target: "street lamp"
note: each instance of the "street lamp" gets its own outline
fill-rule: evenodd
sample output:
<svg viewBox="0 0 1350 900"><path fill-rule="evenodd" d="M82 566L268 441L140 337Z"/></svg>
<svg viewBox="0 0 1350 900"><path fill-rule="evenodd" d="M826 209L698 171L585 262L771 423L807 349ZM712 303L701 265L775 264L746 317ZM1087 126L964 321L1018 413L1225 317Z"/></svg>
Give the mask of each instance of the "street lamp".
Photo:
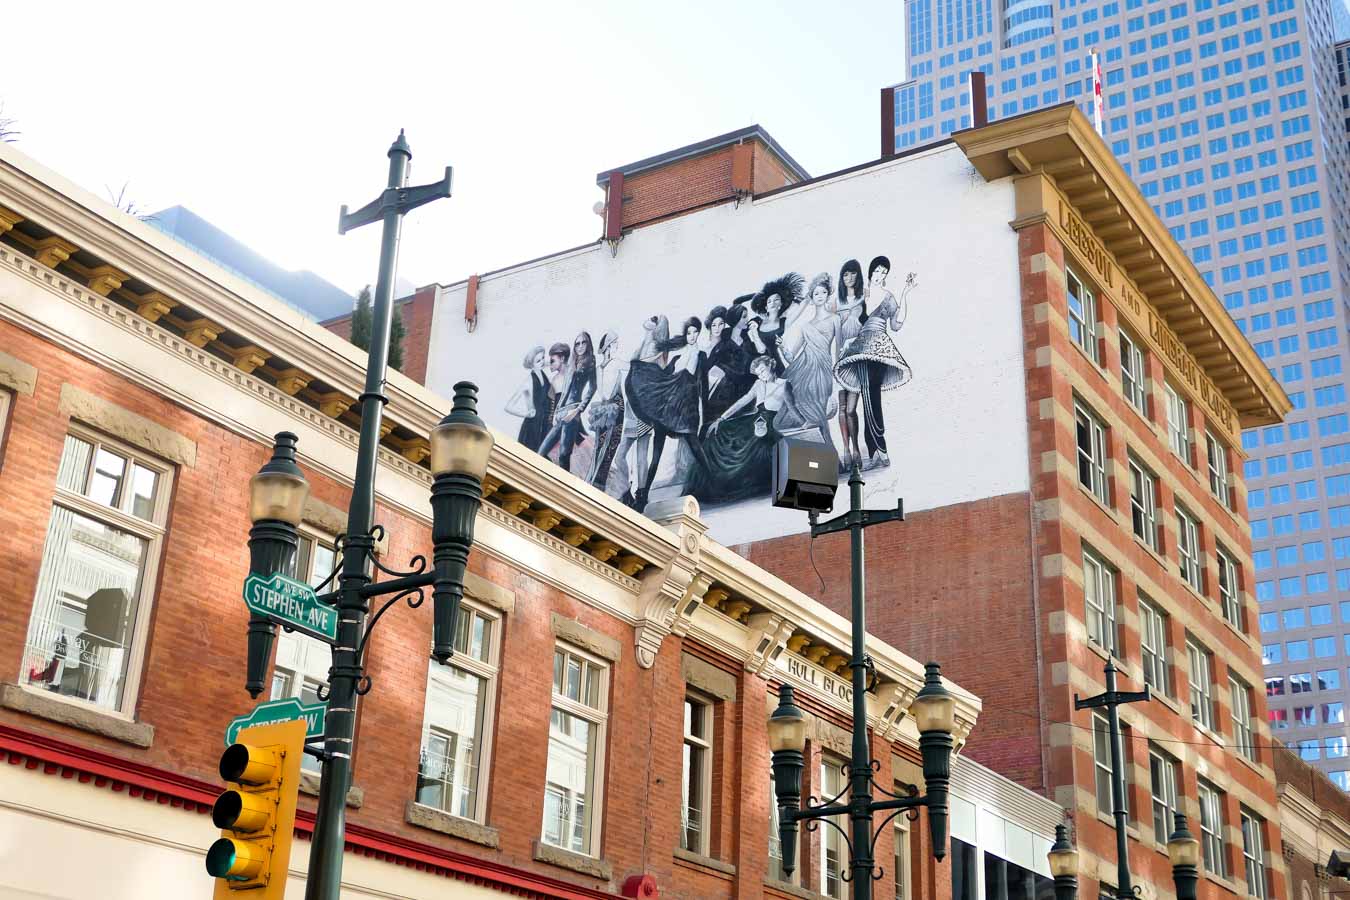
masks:
<svg viewBox="0 0 1350 900"><path fill-rule="evenodd" d="M267 578L288 568L298 545L297 529L309 491L309 486L295 460L297 437L294 433L282 432L275 436L273 455L250 480L250 517L253 523L249 536L250 572ZM247 667L246 688L255 700L264 687L277 626L264 616L250 612L247 642Z"/></svg>
<svg viewBox="0 0 1350 900"><path fill-rule="evenodd" d="M1181 813L1174 813L1174 830L1167 842L1167 852L1172 865L1173 879L1176 889L1178 900L1197 900L1198 867L1200 858L1200 843L1188 829L1185 815Z"/></svg>
<svg viewBox="0 0 1350 900"><path fill-rule="evenodd" d="M1048 853L1049 867L1054 880L1054 889L1056 900L1075 900L1077 891L1077 876L1079 869L1079 854L1076 848L1069 842L1067 826L1061 824L1056 826L1056 838Z"/></svg>

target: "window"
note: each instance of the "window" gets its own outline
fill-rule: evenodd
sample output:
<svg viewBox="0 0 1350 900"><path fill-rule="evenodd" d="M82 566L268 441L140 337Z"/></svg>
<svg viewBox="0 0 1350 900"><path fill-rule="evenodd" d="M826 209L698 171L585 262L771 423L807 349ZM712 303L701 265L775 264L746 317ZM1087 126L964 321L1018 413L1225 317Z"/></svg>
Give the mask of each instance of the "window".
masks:
<svg viewBox="0 0 1350 900"><path fill-rule="evenodd" d="M1205 780L1198 780L1197 790L1201 814L1201 839L1204 865L1206 870L1221 877L1226 877L1224 852L1222 802L1220 792Z"/></svg>
<svg viewBox="0 0 1350 900"><path fill-rule="evenodd" d="M821 828L821 851L820 892L826 896L843 900L849 893L844 877L847 873L849 861L843 836L837 828ZM838 758L827 754L822 754L821 761L820 780L823 796L832 797L844 790L847 785L846 770L848 765ZM841 828L848 828L848 823L844 815L830 817Z"/></svg>
<svg viewBox="0 0 1350 900"><path fill-rule="evenodd" d="M1070 338L1078 344L1094 363L1098 363L1097 330L1095 299L1090 290L1071 271L1067 273L1067 291Z"/></svg>
<svg viewBox="0 0 1350 900"><path fill-rule="evenodd" d="M1227 448L1211 433L1206 430L1207 448L1207 455L1210 490L1222 506L1230 508L1228 482Z"/></svg>
<svg viewBox="0 0 1350 900"><path fill-rule="evenodd" d="M269 699L296 697L306 704L318 703L318 691L326 682L331 661L330 645L315 638L298 633L283 632L278 634L276 656ZM314 587L320 585L338 565L338 559L331 543L302 532L288 574ZM321 771L321 762L306 754L301 761L302 769L316 773Z"/></svg>
<svg viewBox="0 0 1350 900"><path fill-rule="evenodd" d="M1084 588L1089 639L1111 654L1116 654L1116 615L1115 576L1113 570L1086 548L1083 549Z"/></svg>
<svg viewBox="0 0 1350 900"><path fill-rule="evenodd" d="M1240 631L1245 631L1243 619L1243 608L1239 590L1238 569L1235 561L1221 546L1216 551L1218 570L1219 592L1223 614L1226 620Z"/></svg>
<svg viewBox="0 0 1350 900"><path fill-rule="evenodd" d="M1243 807L1240 814L1246 877L1246 887L1248 895L1264 900L1267 896L1267 884L1264 860L1263 821L1253 813Z"/></svg>
<svg viewBox="0 0 1350 900"><path fill-rule="evenodd" d="M709 855L709 840L708 817L711 811L713 706L699 696L688 696L684 702L684 723L681 848L705 856Z"/></svg>
<svg viewBox="0 0 1350 900"><path fill-rule="evenodd" d="M134 709L150 616L149 612L165 529L171 476L168 466L125 447L80 431L66 435L56 477L56 488L24 651L20 678L31 687L117 712Z"/></svg>
<svg viewBox="0 0 1350 900"><path fill-rule="evenodd" d="M1082 486L1104 503L1109 503L1108 483L1106 477L1106 439L1104 425L1080 403L1075 403L1078 476Z"/></svg>
<svg viewBox="0 0 1350 900"><path fill-rule="evenodd" d="M894 851L893 870L895 885L895 900L910 900L910 836L907 828L897 824L894 833Z"/></svg>
<svg viewBox="0 0 1350 900"><path fill-rule="evenodd" d="M1203 570L1198 529L1195 519L1183 508L1177 505L1178 531L1178 554L1180 574L1185 581L1198 592L1203 593Z"/></svg>
<svg viewBox="0 0 1350 900"><path fill-rule="evenodd" d="M600 795L603 784L603 760L608 690L608 666L570 647L555 647L552 703L544 805L542 841L578 853L596 856L600 825Z"/></svg>
<svg viewBox="0 0 1350 900"><path fill-rule="evenodd" d="M1144 356L1139 346L1128 334L1125 330L1120 330L1120 348L1122 372L1122 391L1127 401L1142 415L1147 416L1147 395Z"/></svg>
<svg viewBox="0 0 1350 900"><path fill-rule="evenodd" d="M1212 692L1212 654L1193 640L1187 639L1187 647L1191 713L1194 723L1212 731L1214 727L1214 700Z"/></svg>
<svg viewBox="0 0 1350 900"><path fill-rule="evenodd" d="M1151 745L1149 750L1153 825L1156 840L1161 845L1165 845L1174 828L1174 818L1178 810L1177 796L1178 777L1178 765L1174 758Z"/></svg>
<svg viewBox="0 0 1350 900"><path fill-rule="evenodd" d="M1233 740L1237 752L1255 762L1256 756L1251 717L1251 688L1237 678L1230 676L1231 715L1233 727Z"/></svg>
<svg viewBox="0 0 1350 900"><path fill-rule="evenodd" d="M1169 383L1164 384L1167 401L1167 418L1169 445L1174 453L1190 466L1190 447L1188 403Z"/></svg>
<svg viewBox="0 0 1350 900"><path fill-rule="evenodd" d="M1343 724L1345 720L1344 705L1342 702L1333 702L1322 705L1323 720L1325 724Z"/></svg>
<svg viewBox="0 0 1350 900"><path fill-rule="evenodd" d="M453 657L444 665L430 660L417 785L417 802L460 817L480 822L484 819L490 741L496 690L499 618L465 599L456 622Z"/></svg>
<svg viewBox="0 0 1350 900"><path fill-rule="evenodd" d="M1340 669L1329 669L1327 670L1319 670L1316 674L1318 690L1340 690Z"/></svg>
<svg viewBox="0 0 1350 900"><path fill-rule="evenodd" d="M1167 616L1157 607L1142 596L1139 600L1140 620L1140 638L1143 675L1144 681L1156 691L1171 697L1170 670L1167 663Z"/></svg>
<svg viewBox="0 0 1350 900"><path fill-rule="evenodd" d="M1105 717L1093 714L1095 782L1098 811L1105 815L1113 815L1115 810L1112 792L1113 765L1112 760L1111 739L1108 722ZM1126 789L1124 793L1126 811L1128 815L1128 787L1130 768L1126 759L1122 759ZM1128 746L1129 742L1122 738L1122 744Z"/></svg>

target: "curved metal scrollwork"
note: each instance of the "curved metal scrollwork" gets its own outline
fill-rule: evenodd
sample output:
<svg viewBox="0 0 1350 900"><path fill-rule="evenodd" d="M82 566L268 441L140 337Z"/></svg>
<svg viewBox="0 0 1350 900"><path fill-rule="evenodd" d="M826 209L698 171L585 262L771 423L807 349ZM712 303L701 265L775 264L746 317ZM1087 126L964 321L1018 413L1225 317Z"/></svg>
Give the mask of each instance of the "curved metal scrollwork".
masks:
<svg viewBox="0 0 1350 900"><path fill-rule="evenodd" d="M369 675L362 675L357 681L354 689L356 694L360 696L365 696L372 688L372 681Z"/></svg>
<svg viewBox="0 0 1350 900"><path fill-rule="evenodd" d="M837 831L845 843L848 851L844 859L853 859L853 845L846 831L830 818L816 818L808 821L807 832L816 832L822 823L828 825ZM851 872L841 872L840 877L842 881L849 882L852 877Z"/></svg>
<svg viewBox="0 0 1350 900"><path fill-rule="evenodd" d="M377 570L393 578L400 578L409 577L421 574L426 571L427 562L426 557L420 554L413 556L410 561L411 569L404 571L394 570L380 563L377 557L372 554L370 558L373 565Z"/></svg>
<svg viewBox="0 0 1350 900"><path fill-rule="evenodd" d="M869 780L874 789L894 799L911 799L919 796L919 790L916 785L902 782L898 784L904 793L896 793L882 786L874 778ZM874 761L873 771L879 771L876 761Z"/></svg>
<svg viewBox="0 0 1350 900"><path fill-rule="evenodd" d="M421 606L425 599L424 588L410 588L396 594L383 604L366 625L365 632L357 649L357 658L364 666L364 651L375 626L386 611L403 599L408 598L407 603L409 608L415 609ZM415 595L416 599L411 599Z"/></svg>
<svg viewBox="0 0 1350 900"><path fill-rule="evenodd" d="M331 688L329 684L325 682L320 684L316 689L315 693L317 701L326 703L331 695Z"/></svg>

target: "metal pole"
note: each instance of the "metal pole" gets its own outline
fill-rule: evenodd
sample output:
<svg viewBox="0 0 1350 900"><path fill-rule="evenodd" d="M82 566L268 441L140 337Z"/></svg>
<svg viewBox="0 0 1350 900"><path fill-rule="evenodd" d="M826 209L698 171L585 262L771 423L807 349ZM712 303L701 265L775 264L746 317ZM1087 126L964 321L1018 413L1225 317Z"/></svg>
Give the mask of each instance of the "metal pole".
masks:
<svg viewBox="0 0 1350 900"><path fill-rule="evenodd" d="M852 836L851 882L853 900L871 900L873 860L871 853L873 820L871 782L871 755L867 733L866 683L867 679L864 547L863 503L861 469L855 462L849 482L850 502L852 641L850 666L852 675L852 748L850 764L850 813Z"/></svg>
<svg viewBox="0 0 1350 900"><path fill-rule="evenodd" d="M398 248L402 209L391 203L384 208L380 261L374 300L365 387L360 399L361 426L356 471L344 540L338 604L339 626L337 644L333 647L325 737L325 750L305 897L309 900L339 900L345 832L345 802L351 780L351 761L358 695L357 689L363 673L358 653L369 609L361 590L371 580L366 565L374 544L371 534L375 479L392 316L391 292ZM389 150L388 189L402 189L411 152L402 133Z"/></svg>
<svg viewBox="0 0 1350 900"><path fill-rule="evenodd" d="M1127 817L1124 792L1123 739L1120 724L1118 703L1112 702L1107 707L1111 747L1113 812L1115 824L1117 851L1117 897L1132 900L1134 896L1128 861L1128 838L1126 821ZM1105 666L1106 691L1109 696L1117 693L1117 669L1112 660Z"/></svg>

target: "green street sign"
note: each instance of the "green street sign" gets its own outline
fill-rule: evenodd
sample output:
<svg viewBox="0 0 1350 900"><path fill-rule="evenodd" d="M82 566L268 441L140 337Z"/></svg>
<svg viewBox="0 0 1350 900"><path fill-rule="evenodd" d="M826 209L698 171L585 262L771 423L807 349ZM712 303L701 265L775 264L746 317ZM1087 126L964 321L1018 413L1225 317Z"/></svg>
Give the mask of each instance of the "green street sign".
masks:
<svg viewBox="0 0 1350 900"><path fill-rule="evenodd" d="M303 719L306 723L306 741L324 737L327 703L304 704L293 697L258 704L249 714L234 718L225 731L225 742L227 746L232 745L242 729L257 725L272 724Z"/></svg>
<svg viewBox="0 0 1350 900"><path fill-rule="evenodd" d="M277 623L331 643L337 641L338 615L336 607L320 603L314 591L309 585L278 573L266 578L251 573L244 582L243 597L249 609Z"/></svg>

